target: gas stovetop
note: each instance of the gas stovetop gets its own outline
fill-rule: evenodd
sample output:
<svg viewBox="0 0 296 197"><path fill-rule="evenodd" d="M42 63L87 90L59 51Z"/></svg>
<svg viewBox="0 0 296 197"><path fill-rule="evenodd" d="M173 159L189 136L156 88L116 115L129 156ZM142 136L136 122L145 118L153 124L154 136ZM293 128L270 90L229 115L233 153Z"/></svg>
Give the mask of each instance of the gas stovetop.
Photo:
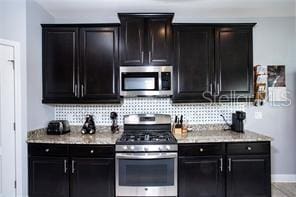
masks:
<svg viewBox="0 0 296 197"><path fill-rule="evenodd" d="M124 131L124 132L119 140L118 138L117 144L124 144L128 145L137 144L173 144L177 143L177 142L175 138L170 131L158 131L146 130L144 131Z"/></svg>
<svg viewBox="0 0 296 197"><path fill-rule="evenodd" d="M168 115L162 115L158 114L152 115L148 114L142 114L138 115L129 115L124 117L124 131L121 137L117 140L116 145L116 152L154 152L173 151L177 151L177 141L171 132L171 117Z"/></svg>

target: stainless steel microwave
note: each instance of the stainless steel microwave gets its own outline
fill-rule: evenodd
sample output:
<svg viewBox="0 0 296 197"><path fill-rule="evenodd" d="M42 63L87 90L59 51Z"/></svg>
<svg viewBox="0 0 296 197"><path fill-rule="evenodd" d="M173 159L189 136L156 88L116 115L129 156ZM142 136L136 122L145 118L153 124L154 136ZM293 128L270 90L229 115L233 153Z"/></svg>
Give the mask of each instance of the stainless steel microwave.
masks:
<svg viewBox="0 0 296 197"><path fill-rule="evenodd" d="M168 97L173 94L173 85L172 80L173 74L173 70L172 66L120 66L120 96L126 97L149 96L153 96Z"/></svg>

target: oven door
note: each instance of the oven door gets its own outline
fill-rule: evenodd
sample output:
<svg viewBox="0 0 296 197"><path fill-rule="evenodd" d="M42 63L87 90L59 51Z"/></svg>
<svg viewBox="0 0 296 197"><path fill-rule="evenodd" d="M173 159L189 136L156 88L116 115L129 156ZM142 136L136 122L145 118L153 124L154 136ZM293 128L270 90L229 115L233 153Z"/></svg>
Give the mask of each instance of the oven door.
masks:
<svg viewBox="0 0 296 197"><path fill-rule="evenodd" d="M116 153L116 196L177 196L177 153L172 152L168 153L162 153Z"/></svg>

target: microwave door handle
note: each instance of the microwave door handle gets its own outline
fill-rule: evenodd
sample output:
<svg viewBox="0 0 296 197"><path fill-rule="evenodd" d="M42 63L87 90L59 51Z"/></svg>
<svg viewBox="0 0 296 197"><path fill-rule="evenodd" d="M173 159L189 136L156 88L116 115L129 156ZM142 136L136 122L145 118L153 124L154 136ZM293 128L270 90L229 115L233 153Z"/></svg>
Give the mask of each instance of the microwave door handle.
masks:
<svg viewBox="0 0 296 197"><path fill-rule="evenodd" d="M161 91L162 89L162 79L161 72L159 72L158 75L159 75L158 78L159 82L158 80L159 84L158 82L159 88L158 86L158 91Z"/></svg>
<svg viewBox="0 0 296 197"><path fill-rule="evenodd" d="M177 153L163 153L159 154L155 153L143 154L129 154L121 153L117 153L116 156L116 158L123 159L137 159L141 160L156 159L160 159L175 158L177 157Z"/></svg>

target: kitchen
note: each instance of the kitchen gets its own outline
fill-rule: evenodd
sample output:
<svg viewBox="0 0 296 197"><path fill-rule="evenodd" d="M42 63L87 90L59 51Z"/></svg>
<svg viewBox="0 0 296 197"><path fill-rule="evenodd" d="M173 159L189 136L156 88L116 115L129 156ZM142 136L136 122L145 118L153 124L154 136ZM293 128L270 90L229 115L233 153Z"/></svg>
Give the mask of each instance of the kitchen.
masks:
<svg viewBox="0 0 296 197"><path fill-rule="evenodd" d="M12 23L20 24L17 32L15 26L5 23L7 28L0 32L0 37L19 41L22 46L20 50L26 76L21 86L28 90L22 101L26 107L22 112L26 118L16 149L16 178L17 182L16 193L21 196L52 196L169 196L271 196L291 196L290 184L295 182L295 158L292 153L294 149L294 88L295 15L294 2L288 1L277 6L276 1L264 4L259 3L249 7L244 4L218 5L201 9L205 4L201 1L189 1L182 7L177 1L145 1L142 6L130 1L126 4L101 2L100 6L93 2L84 5L39 1L21 1L15 4L3 3L5 16L10 16L12 8L19 9L18 13L23 19L11 17ZM256 88L253 66L258 65L286 65L286 81L291 104L279 106L266 99L263 104L255 106L254 99ZM130 169L123 156L134 154L153 158L156 150L158 154L173 153L174 157L159 160L171 161L157 167L165 167L173 178L166 177L166 183L162 176L165 170L154 173L147 169ZM121 137L132 129L154 130L159 125L167 125L163 131L177 139L160 144L145 144L149 140L161 141L163 134L155 139L151 132L140 136L144 144L120 144ZM46 135L46 129L50 120L69 120L71 132L61 135ZM232 114L237 111L245 111L241 114L245 134L225 130L229 128L225 122L232 124ZM96 128L96 134L80 134L87 114L92 115ZM242 5L246 6L245 12L236 13ZM231 9L231 13L223 11L223 7ZM114 119L113 134L111 130L112 118ZM53 180L59 180L61 184L55 184ZM147 114L135 116L127 116L134 114ZM141 165L148 165L140 159ZM216 8L219 12L209 12ZM246 160L251 163L242 164ZM284 184L275 182L290 182ZM145 5L148 9L140 8Z"/></svg>

